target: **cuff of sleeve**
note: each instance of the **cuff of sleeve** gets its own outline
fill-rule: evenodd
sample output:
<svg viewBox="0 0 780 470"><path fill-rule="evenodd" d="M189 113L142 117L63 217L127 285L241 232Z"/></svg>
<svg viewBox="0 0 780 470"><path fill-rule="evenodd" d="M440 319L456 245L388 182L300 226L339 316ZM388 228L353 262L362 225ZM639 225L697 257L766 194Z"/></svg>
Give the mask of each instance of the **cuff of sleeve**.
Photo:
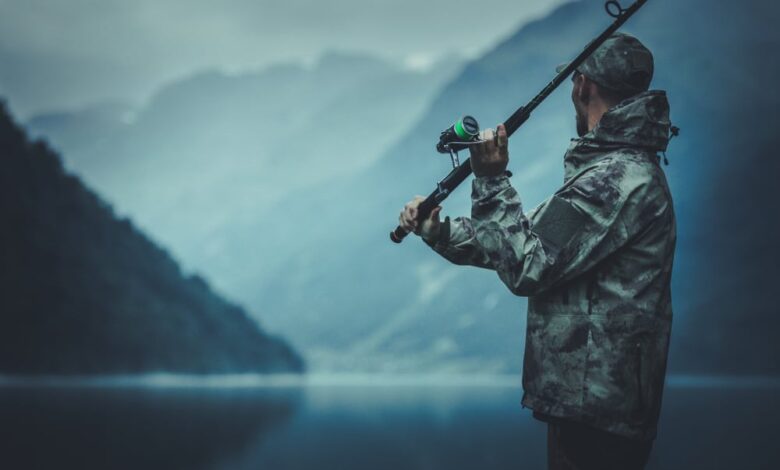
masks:
<svg viewBox="0 0 780 470"><path fill-rule="evenodd" d="M472 200L480 200L492 197L504 190L510 188L509 172L505 172L504 174L496 176L483 176L477 177L473 180L472 189Z"/></svg>
<svg viewBox="0 0 780 470"><path fill-rule="evenodd" d="M439 233L434 236L430 238L424 238L423 236L423 241L432 248L436 250L441 250L445 249L448 245L450 236L450 219L448 215L440 225Z"/></svg>

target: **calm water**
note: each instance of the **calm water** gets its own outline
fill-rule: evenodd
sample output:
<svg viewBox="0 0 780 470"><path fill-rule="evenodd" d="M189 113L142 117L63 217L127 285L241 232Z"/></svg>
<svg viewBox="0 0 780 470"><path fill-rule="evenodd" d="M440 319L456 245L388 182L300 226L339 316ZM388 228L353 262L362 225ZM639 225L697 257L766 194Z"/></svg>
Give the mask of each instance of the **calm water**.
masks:
<svg viewBox="0 0 780 470"><path fill-rule="evenodd" d="M513 380L486 381L475 386L469 379L443 382L439 385L411 380L323 380L305 384L258 384L251 381L225 382L215 379L206 384L186 381L160 384L112 383L77 385L69 383L0 385L0 468L19 469L36 468L231 469L545 469L545 427L519 406L521 391ZM660 432L649 469L780 469L780 390L776 383L706 382L676 379L667 388Z"/></svg>

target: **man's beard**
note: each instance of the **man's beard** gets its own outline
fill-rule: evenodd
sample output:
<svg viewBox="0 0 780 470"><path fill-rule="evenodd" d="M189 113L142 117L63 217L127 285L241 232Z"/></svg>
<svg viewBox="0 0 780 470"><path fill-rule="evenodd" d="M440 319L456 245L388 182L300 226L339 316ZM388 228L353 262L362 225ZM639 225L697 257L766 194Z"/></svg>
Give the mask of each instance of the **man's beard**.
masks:
<svg viewBox="0 0 780 470"><path fill-rule="evenodd" d="M577 110L575 120L576 118L576 130L579 137L584 136L588 131L588 124L586 116L578 111Z"/></svg>

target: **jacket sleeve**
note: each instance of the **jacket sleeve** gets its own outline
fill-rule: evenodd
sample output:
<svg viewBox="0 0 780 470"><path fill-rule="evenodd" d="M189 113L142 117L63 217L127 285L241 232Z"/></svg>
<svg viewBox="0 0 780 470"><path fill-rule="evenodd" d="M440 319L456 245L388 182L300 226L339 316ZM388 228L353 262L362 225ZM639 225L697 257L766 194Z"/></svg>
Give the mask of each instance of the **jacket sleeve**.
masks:
<svg viewBox="0 0 780 470"><path fill-rule="evenodd" d="M425 240L427 244L443 257L453 263L459 265L470 265L488 269L492 269L490 262L485 253L476 241L475 236L475 232L471 219L464 217L458 217L454 219L447 218L442 222L440 233L435 241Z"/></svg>
<svg viewBox="0 0 780 470"><path fill-rule="evenodd" d="M607 161L594 167L568 183L543 203L529 219L524 216L519 197L506 176L476 178L473 183L472 200L472 222L475 242L484 262L495 270L501 279L513 293L523 296L536 295L585 272L626 243L632 234L627 229L626 213L636 211L635 202L640 199L643 184L641 175L631 173L624 163Z"/></svg>
<svg viewBox="0 0 780 470"><path fill-rule="evenodd" d="M494 269L487 255L475 238L476 233L472 219L467 217L458 217L454 219L447 218L442 222L440 232L436 240L424 240L427 244L443 257L453 263L459 265L469 265L487 269ZM529 213L529 217L533 217L533 214L538 210L538 206ZM528 223L523 215L522 220Z"/></svg>

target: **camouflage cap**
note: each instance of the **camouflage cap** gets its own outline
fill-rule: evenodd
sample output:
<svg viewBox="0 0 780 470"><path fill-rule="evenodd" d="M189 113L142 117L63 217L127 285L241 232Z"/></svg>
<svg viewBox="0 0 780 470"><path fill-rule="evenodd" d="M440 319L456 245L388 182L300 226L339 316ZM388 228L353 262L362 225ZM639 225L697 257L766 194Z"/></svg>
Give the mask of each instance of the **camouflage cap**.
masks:
<svg viewBox="0 0 780 470"><path fill-rule="evenodd" d="M653 76L654 66L652 53L635 37L625 33L617 32L612 35L583 62L576 70L603 87L620 92L642 92L648 89ZM568 63L556 67L557 72L562 71Z"/></svg>

